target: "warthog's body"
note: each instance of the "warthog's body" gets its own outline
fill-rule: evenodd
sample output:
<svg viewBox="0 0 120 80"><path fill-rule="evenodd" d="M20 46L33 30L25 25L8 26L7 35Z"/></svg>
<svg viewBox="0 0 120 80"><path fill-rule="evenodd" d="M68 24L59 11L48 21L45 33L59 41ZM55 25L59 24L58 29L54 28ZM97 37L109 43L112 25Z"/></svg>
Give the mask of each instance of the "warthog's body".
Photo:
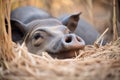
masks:
<svg viewBox="0 0 120 80"><path fill-rule="evenodd" d="M47 52L54 57L63 58L71 57L75 56L75 51L78 51L79 49L83 49L85 44L84 40L80 37L71 32L67 27L68 26L65 26L57 19L53 17L46 12L42 10L33 7L29 7L30 6L26 7L22 7L17 9L13 11L12 10L11 17L11 23L12 27L13 41L18 42L24 39L24 35L26 38L25 42L27 47L29 51L36 54L40 54L42 51L46 51ZM78 22L77 20L76 22ZM74 17L73 18L74 20Z"/></svg>

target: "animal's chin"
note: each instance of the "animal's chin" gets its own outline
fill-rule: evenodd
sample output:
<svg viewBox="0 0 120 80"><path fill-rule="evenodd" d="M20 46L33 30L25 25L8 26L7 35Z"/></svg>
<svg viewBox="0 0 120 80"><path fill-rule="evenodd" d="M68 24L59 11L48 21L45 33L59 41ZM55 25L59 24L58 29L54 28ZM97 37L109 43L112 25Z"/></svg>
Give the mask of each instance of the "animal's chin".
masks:
<svg viewBox="0 0 120 80"><path fill-rule="evenodd" d="M50 53L48 52L52 57L60 59L71 58L76 57L79 53L79 49L75 50L63 51L55 53Z"/></svg>

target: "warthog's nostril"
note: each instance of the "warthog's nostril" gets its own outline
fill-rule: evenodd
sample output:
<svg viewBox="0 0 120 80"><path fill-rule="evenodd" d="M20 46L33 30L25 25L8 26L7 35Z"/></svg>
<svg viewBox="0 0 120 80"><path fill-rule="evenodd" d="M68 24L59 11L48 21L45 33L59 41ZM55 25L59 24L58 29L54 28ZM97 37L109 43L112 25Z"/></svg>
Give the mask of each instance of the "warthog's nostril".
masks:
<svg viewBox="0 0 120 80"><path fill-rule="evenodd" d="M72 36L69 36L65 38L65 42L68 43L70 43L72 40Z"/></svg>
<svg viewBox="0 0 120 80"><path fill-rule="evenodd" d="M81 42L81 41L80 37L78 37L76 36L77 41L80 42Z"/></svg>
<svg viewBox="0 0 120 80"><path fill-rule="evenodd" d="M74 34L68 34L64 36L61 41L60 46L61 44L61 49L66 50L64 51L71 50L83 49L85 44L84 40L80 37Z"/></svg>

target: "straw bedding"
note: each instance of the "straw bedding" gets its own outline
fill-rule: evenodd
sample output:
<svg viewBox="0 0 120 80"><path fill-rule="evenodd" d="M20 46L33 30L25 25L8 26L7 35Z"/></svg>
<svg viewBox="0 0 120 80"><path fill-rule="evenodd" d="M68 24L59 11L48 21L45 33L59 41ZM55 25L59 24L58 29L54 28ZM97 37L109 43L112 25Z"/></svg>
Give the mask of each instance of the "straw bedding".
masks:
<svg viewBox="0 0 120 80"><path fill-rule="evenodd" d="M11 29L9 20L10 18L10 9L9 11L10 5L10 0L0 0L0 14L1 12L0 20L1 24L0 25L0 67L0 80L120 80L120 38L116 41L108 44L104 46L97 48L95 46L91 45L85 46L85 49L79 51L79 55L74 58L68 59L54 59L45 52L42 52L43 55L41 56L29 53L27 50L27 49L24 44L24 43L21 45L13 43L11 43L11 34L10 34ZM8 29L9 37L6 33L5 24L4 20L6 15L9 26L8 24Z"/></svg>
<svg viewBox="0 0 120 80"><path fill-rule="evenodd" d="M44 55L40 56L29 53L24 45L24 44L20 46L20 45L13 44L13 51L15 56L13 60L11 61L4 61L6 60L0 61L0 80L120 80L120 39L116 41L116 42L108 44L99 48L97 48L91 45L85 47L85 49L79 52L80 54L74 58L70 59L54 59L51 57L45 52L41 53ZM2 55L1 53L0 55Z"/></svg>

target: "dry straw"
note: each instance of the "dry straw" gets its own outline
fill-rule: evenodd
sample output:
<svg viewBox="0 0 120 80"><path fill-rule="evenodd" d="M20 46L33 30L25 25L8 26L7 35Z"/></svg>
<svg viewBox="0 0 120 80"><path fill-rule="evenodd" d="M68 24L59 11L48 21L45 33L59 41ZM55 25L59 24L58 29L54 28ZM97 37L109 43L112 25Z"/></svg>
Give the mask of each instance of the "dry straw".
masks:
<svg viewBox="0 0 120 80"><path fill-rule="evenodd" d="M7 7L10 7L10 0L0 0L0 15L1 13L0 20L0 44L0 80L120 80L120 39L119 39L113 43L110 43L104 46L97 48L91 45L86 46L85 49L86 50L79 51L79 55L75 58L69 59L60 60L58 59L54 59L51 57L45 52L41 53L44 54L41 56L35 55L28 52L27 49L24 44L24 42L22 46L18 44L12 43L11 38L11 31L9 19L10 19L9 16L10 9ZM7 18L8 26L8 33L7 35L5 27L5 23L4 19Z"/></svg>
<svg viewBox="0 0 120 80"><path fill-rule="evenodd" d="M0 26L0 31L1 29L0 34L0 51L1 57L0 55L0 60L7 60L8 61L13 59L14 55L12 49L11 33L10 20L10 8L8 7L10 7L9 3L10 5L10 0L0 0L0 23L1 21ZM6 18L8 25L8 34L6 33L5 22L5 18Z"/></svg>
<svg viewBox="0 0 120 80"><path fill-rule="evenodd" d="M117 27L117 17L116 12L117 6L116 8L117 3L116 5L117 0L113 0L113 32L114 36L113 34L113 40L117 40L118 36Z"/></svg>

